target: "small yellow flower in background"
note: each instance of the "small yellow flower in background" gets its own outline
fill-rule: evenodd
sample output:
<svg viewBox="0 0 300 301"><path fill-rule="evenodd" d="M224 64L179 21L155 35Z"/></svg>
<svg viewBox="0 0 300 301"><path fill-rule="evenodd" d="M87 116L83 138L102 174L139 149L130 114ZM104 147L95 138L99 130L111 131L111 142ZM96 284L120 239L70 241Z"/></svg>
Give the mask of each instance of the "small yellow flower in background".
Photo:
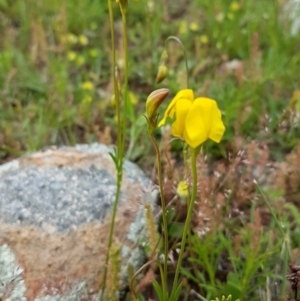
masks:
<svg viewBox="0 0 300 301"><path fill-rule="evenodd" d="M71 33L70 32L67 36L67 39L70 44L76 44L78 41L78 37L75 35Z"/></svg>
<svg viewBox="0 0 300 301"><path fill-rule="evenodd" d="M209 40L207 36L205 35L201 35L199 39L200 39L201 44L208 44Z"/></svg>
<svg viewBox="0 0 300 301"><path fill-rule="evenodd" d="M67 59L70 61L74 61L76 58L77 54L73 51L69 51L67 54Z"/></svg>
<svg viewBox="0 0 300 301"><path fill-rule="evenodd" d="M82 46L86 46L88 43L89 42L87 37L84 35L80 35L78 38L79 45L80 43Z"/></svg>
<svg viewBox="0 0 300 301"><path fill-rule="evenodd" d="M230 10L233 11L238 11L240 9L240 5L237 1L233 1L230 5Z"/></svg>
<svg viewBox="0 0 300 301"><path fill-rule="evenodd" d="M189 29L192 31L198 31L199 29L199 27L197 23L196 22L192 22L191 24L190 22Z"/></svg>
<svg viewBox="0 0 300 301"><path fill-rule="evenodd" d="M85 82L81 84L83 85L81 85L82 89L86 91L90 91L94 89L94 86L92 82L88 81Z"/></svg>
<svg viewBox="0 0 300 301"><path fill-rule="evenodd" d="M183 20L181 22L180 20L179 27L179 34L182 35L186 33L187 33L188 29L187 22Z"/></svg>
<svg viewBox="0 0 300 301"><path fill-rule="evenodd" d="M219 143L225 131L225 127L222 121L220 109L219 111L216 101L212 99L204 97L194 98L194 92L190 89L185 89L178 92L169 105L165 113L163 118L157 126L161 126L165 124L168 118L173 118L172 131L173 136L183 138L188 145L194 149L209 139L213 140L215 142Z"/></svg>
<svg viewBox="0 0 300 301"><path fill-rule="evenodd" d="M138 99L134 93L130 91L129 94L129 98L132 105L137 105L138 103Z"/></svg>
<svg viewBox="0 0 300 301"><path fill-rule="evenodd" d="M85 58L82 56L77 56L76 60L75 61L76 65L80 67L81 66L85 63Z"/></svg>
<svg viewBox="0 0 300 301"><path fill-rule="evenodd" d="M178 184L176 191L179 196L182 197L188 197L189 194L187 182L185 181L180 181Z"/></svg>

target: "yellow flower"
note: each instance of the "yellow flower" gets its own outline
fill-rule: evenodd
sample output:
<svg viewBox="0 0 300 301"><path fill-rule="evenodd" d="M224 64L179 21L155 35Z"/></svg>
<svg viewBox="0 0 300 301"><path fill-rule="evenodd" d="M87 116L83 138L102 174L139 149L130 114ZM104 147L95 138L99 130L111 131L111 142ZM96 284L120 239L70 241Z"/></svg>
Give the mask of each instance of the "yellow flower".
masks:
<svg viewBox="0 0 300 301"><path fill-rule="evenodd" d="M201 35L200 38L200 42L203 44L208 44L209 40L207 36L208 35Z"/></svg>
<svg viewBox="0 0 300 301"><path fill-rule="evenodd" d="M88 43L89 42L87 37L84 35L80 35L78 38L79 43L83 46L86 46Z"/></svg>
<svg viewBox="0 0 300 301"><path fill-rule="evenodd" d="M191 31L198 31L199 29L199 27L197 23L195 22L191 22L193 23L190 23L189 27Z"/></svg>
<svg viewBox="0 0 300 301"><path fill-rule="evenodd" d="M188 26L186 22L186 21L181 20L179 24L179 34L182 35L188 32L187 31Z"/></svg>
<svg viewBox="0 0 300 301"><path fill-rule="evenodd" d="M83 90L90 91L94 89L94 86L92 82L88 81L84 82L83 81L82 86L81 84Z"/></svg>
<svg viewBox="0 0 300 301"><path fill-rule="evenodd" d="M240 8L240 6L238 2L234 1L230 4L230 10L233 11L238 11Z"/></svg>
<svg viewBox="0 0 300 301"><path fill-rule="evenodd" d="M182 197L188 197L189 192L188 191L188 186L186 181L180 181L178 184L176 191L179 196Z"/></svg>
<svg viewBox="0 0 300 301"><path fill-rule="evenodd" d="M70 44L76 44L78 41L78 37L75 35L71 33L70 32L67 36L67 39Z"/></svg>
<svg viewBox="0 0 300 301"><path fill-rule="evenodd" d="M70 51L67 53L67 57L69 61L74 61L75 60L77 55L76 54L74 51Z"/></svg>
<svg viewBox="0 0 300 301"><path fill-rule="evenodd" d="M209 139L219 143L225 131L225 127L222 120L220 111L215 100L209 98L201 97L195 99L193 91L189 89L186 89L179 91L166 110L163 118L157 126L161 126L165 124L168 117L175 119L172 124L172 134L176 137L183 138L190 147L195 148L204 142Z"/></svg>
<svg viewBox="0 0 300 301"><path fill-rule="evenodd" d="M138 104L138 99L136 95L132 92L130 90L129 95L129 97L131 104L135 106L136 105Z"/></svg>

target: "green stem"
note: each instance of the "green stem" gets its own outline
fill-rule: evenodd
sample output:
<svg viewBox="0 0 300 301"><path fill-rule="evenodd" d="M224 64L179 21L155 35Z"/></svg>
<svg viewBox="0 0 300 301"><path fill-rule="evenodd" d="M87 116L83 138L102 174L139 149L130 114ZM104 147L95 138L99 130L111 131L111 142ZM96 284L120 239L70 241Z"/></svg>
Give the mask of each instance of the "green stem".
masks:
<svg viewBox="0 0 300 301"><path fill-rule="evenodd" d="M114 88L114 94L116 102L117 118L117 149L115 154L116 158L115 162L116 166L117 174L117 184L115 198L113 206L110 226L106 257L104 267L102 286L102 292L101 290L100 300L102 300L106 287L107 269L109 258L109 251L111 247L113 238L115 219L120 195L122 179L123 157L123 151L122 134L121 111L120 95L119 93L118 84L115 71L116 71L116 56L115 45L114 22L113 10L112 7L111 0L108 0L109 20L110 20L111 36L112 60L112 73Z"/></svg>
<svg viewBox="0 0 300 301"><path fill-rule="evenodd" d="M176 268L174 280L172 288L172 292L171 295L173 295L178 285L178 281L180 269L182 264L183 256L185 248L186 240L190 226L194 205L196 199L197 191L197 169L196 162L197 154L197 150L191 148L191 156L192 178L192 193L190 201L188 205L188 210L186 220L184 226L182 238L180 251L178 260Z"/></svg>
<svg viewBox="0 0 300 301"><path fill-rule="evenodd" d="M168 41L173 40L177 42L181 47L183 51L184 57L185 66L186 72L186 88L190 87L189 86L189 81L188 64L186 52L184 46L181 41L180 39L175 36L170 36L166 39L165 44L165 49L166 47L166 43L167 45Z"/></svg>
<svg viewBox="0 0 300 301"><path fill-rule="evenodd" d="M121 10L122 14L122 18L123 38L124 60L125 61L124 74L124 108L125 116L123 116L122 125L122 132L121 130L122 136L121 143L122 157L123 159L125 146L126 128L126 123L127 119L126 116L129 111L128 106L129 105L128 98L128 75L129 71L128 64L128 47L127 30L127 26L126 13Z"/></svg>
<svg viewBox="0 0 300 301"><path fill-rule="evenodd" d="M163 237L164 243L164 255L163 274L165 275L161 275L162 281L163 291L167 296L167 276L168 254L169 249L168 242L168 228L167 219L166 204L164 196L163 186L162 169L160 151L157 143L152 133L149 130L149 133L150 137L155 149L156 155L157 170L159 187L161 200L162 212L163 225L164 233Z"/></svg>

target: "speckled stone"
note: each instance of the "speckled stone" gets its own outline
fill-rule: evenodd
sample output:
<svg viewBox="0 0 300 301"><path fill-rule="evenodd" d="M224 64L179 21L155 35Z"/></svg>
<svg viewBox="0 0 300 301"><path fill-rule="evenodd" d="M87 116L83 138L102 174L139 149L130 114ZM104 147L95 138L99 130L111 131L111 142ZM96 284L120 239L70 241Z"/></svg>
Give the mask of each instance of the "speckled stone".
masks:
<svg viewBox="0 0 300 301"><path fill-rule="evenodd" d="M72 296L84 295L84 300L93 300L98 294L102 279L112 206L114 201L116 186L116 170L110 154L113 149L103 145L93 144L73 147L53 148L26 156L0 166L0 252L11 252L6 268L6 276L0 273L0 280L10 286L11 298L6 300L34 300L38 301L57 300L75 300ZM122 263L122 272L121 287L127 284L126 271L129 264L136 269L143 263L143 252L140 246L140 241L145 235L144 203L149 202L153 205L156 198L149 180L136 165L125 160L124 165L122 187L115 227L115 238L121 249ZM16 269L23 271L18 274L25 288L23 293L18 293L14 281L9 280ZM7 294L7 289L0 293L0 299ZM23 299L12 296L21 294Z"/></svg>

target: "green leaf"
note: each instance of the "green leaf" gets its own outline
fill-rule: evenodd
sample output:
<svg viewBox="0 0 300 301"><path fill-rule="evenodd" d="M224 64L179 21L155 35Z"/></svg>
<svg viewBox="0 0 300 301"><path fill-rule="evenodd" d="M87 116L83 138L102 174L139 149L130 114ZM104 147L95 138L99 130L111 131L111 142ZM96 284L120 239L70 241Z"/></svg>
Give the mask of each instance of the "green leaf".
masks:
<svg viewBox="0 0 300 301"><path fill-rule="evenodd" d="M183 234L183 232L184 224L177 222L172 222L169 227L169 236L172 238L181 238Z"/></svg>
<svg viewBox="0 0 300 301"><path fill-rule="evenodd" d="M169 301L178 301L180 293L181 293L182 287L182 281L178 286L174 292L172 289L172 293L171 293Z"/></svg>
<svg viewBox="0 0 300 301"><path fill-rule="evenodd" d="M162 289L157 281L154 279L152 282L153 286L158 297L160 301L166 301L163 298L163 293Z"/></svg>

